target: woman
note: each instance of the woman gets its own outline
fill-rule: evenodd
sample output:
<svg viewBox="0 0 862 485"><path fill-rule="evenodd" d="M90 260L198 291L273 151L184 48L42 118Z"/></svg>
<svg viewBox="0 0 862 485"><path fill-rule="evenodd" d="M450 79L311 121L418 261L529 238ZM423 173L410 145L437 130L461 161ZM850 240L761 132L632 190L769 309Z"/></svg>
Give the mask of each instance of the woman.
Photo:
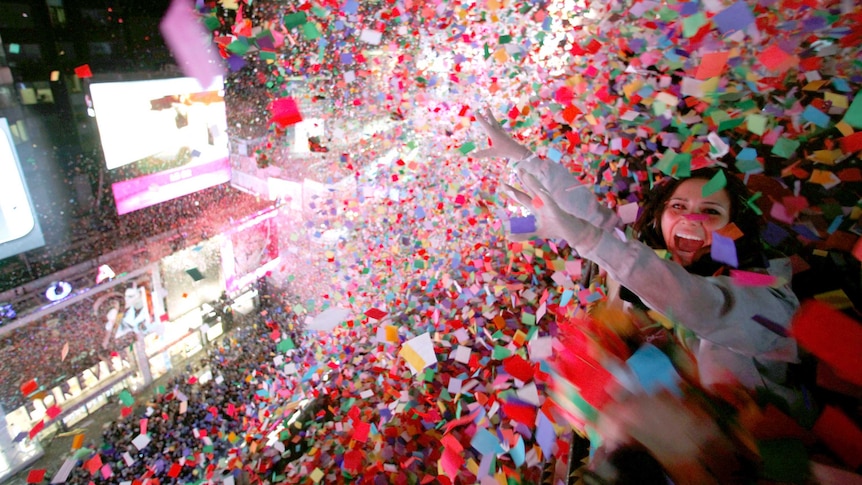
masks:
<svg viewBox="0 0 862 485"><path fill-rule="evenodd" d="M711 275L719 266L708 257L716 231L727 229L732 221L743 234L738 242L740 269L764 272L766 260L761 255L756 218L747 207L746 187L734 176L728 176L725 187L704 196L703 186L719 171L715 169L694 171L690 178L664 182L648 201L634 228L639 239L625 240L616 229L621 222L614 212L600 204L590 189L582 184L562 165L539 158L511 138L487 110L484 116L476 117L491 139L491 148L477 152L476 156L500 156L518 160L514 165L524 190L508 187L513 197L533 212L537 220L537 231L530 235L512 235L518 237L564 238L581 256L597 263L609 276L609 293L617 283L637 297L636 302L665 316L695 335L686 342L695 356L700 384L708 389L721 384L741 384L751 390L764 387L786 398L792 397L782 386L788 363L797 360L797 344L780 329L787 327L799 303L789 286L788 265L772 264L768 270L786 281L781 287L739 286L727 275ZM659 256L654 249L665 249L670 259Z"/></svg>
<svg viewBox="0 0 862 485"><path fill-rule="evenodd" d="M715 168L696 170L686 179L668 178L658 183L646 197L631 240L618 230L622 223L616 213L600 203L590 188L581 184L564 166L540 158L508 136L488 111L477 119L491 138L491 147L474 155L509 157L523 190L506 186L513 198L532 211L537 220L535 234L512 234L513 240L534 237L563 238L583 257L597 263L607 274L607 306L627 309L637 322L658 313L686 331L680 332L695 361L694 372L682 365L677 369L703 388L719 391L718 387L741 385L750 390L765 388L792 403L797 396L783 386L788 363L797 361L796 343L784 332L799 304L789 285L789 264L767 263L759 235L759 218L748 206L748 190L739 179ZM696 393L680 396L664 391L658 394L637 394L603 405L591 426L602 439L583 476L586 483L667 483L668 476L677 484L738 483L756 475L750 465L753 460L702 403ZM779 287L739 286L710 255L716 232L735 240L737 266L748 271L767 272L786 280ZM727 180L719 190L703 189L719 173Z"/></svg>

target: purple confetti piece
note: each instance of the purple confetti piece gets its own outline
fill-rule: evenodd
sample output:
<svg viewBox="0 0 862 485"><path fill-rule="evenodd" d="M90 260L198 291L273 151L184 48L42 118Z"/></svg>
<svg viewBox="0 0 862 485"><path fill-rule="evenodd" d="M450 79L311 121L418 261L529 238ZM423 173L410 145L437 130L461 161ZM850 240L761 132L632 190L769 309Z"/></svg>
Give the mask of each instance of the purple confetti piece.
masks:
<svg viewBox="0 0 862 485"><path fill-rule="evenodd" d="M519 234L532 233L536 231L536 221L534 216L530 215L525 217L514 217L510 219L510 232L513 234Z"/></svg>
<svg viewBox="0 0 862 485"><path fill-rule="evenodd" d="M215 79L223 74L221 61L215 56L207 31L196 16L194 10L185 0L173 0L165 15L160 23L160 30L166 43L184 74L197 79L201 86L205 88L211 86Z"/></svg>
<svg viewBox="0 0 862 485"><path fill-rule="evenodd" d="M779 324L760 315L754 315L752 318L754 321L760 324L767 329L780 336L784 337L788 337L790 336L788 332L784 327Z"/></svg>
<svg viewBox="0 0 862 485"><path fill-rule="evenodd" d="M729 265L733 267L738 267L738 258L734 241L730 238L726 237L714 232L712 235L711 256L713 260Z"/></svg>

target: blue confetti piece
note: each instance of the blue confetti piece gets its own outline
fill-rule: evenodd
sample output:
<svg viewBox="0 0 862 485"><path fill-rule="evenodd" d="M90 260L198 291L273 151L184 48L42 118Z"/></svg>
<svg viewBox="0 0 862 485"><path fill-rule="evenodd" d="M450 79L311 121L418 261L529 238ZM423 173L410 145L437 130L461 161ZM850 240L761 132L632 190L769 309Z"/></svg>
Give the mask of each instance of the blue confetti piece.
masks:
<svg viewBox="0 0 862 485"><path fill-rule="evenodd" d="M829 116L814 107L809 105L805 109L802 114L802 116L804 119L813 123L818 127L825 128L829 126L830 122Z"/></svg>
<svg viewBox="0 0 862 485"><path fill-rule="evenodd" d="M789 237L789 233L780 226L772 222L768 222L766 227L763 232L762 236L765 242L770 245L775 246L781 243L785 239Z"/></svg>
<svg viewBox="0 0 862 485"><path fill-rule="evenodd" d="M663 389L667 389L679 396L683 395L678 385L680 379L669 358L657 348L650 344L644 344L627 360L627 364L633 372L644 389L649 394L654 394Z"/></svg>
<svg viewBox="0 0 862 485"><path fill-rule="evenodd" d="M754 23L755 19L746 3L741 0L715 15L712 19L720 32L724 35L747 28L750 24Z"/></svg>
<svg viewBox="0 0 862 485"><path fill-rule="evenodd" d="M844 217L839 215L833 220L827 230L828 235L829 234L833 234L840 226L844 219Z"/></svg>
<svg viewBox="0 0 862 485"><path fill-rule="evenodd" d="M852 91L847 81L841 78L832 78L831 82L835 89L839 91L848 93Z"/></svg>

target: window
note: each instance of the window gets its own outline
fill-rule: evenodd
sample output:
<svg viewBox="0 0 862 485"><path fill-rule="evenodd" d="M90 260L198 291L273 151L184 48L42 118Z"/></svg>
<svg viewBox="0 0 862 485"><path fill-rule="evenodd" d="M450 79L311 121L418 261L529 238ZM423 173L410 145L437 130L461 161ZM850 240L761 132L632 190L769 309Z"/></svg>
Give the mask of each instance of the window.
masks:
<svg viewBox="0 0 862 485"><path fill-rule="evenodd" d="M52 25L56 27L64 27L66 24L66 18L64 6L62 0L47 0L47 5Z"/></svg>
<svg viewBox="0 0 862 485"><path fill-rule="evenodd" d="M49 104L54 103L53 93L49 82L41 81L42 82L20 83L17 84L18 91L22 104L26 105L41 104Z"/></svg>
<svg viewBox="0 0 862 485"><path fill-rule="evenodd" d="M110 42L91 42L88 44L89 48L89 52L91 56L98 57L102 56L106 57L111 55L113 51L112 46Z"/></svg>

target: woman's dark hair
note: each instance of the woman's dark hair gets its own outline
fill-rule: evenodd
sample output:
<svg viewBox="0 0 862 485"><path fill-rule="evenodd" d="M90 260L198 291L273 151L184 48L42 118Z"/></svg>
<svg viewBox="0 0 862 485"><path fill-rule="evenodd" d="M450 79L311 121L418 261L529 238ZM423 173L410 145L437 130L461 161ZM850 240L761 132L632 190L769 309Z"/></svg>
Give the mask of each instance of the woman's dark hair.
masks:
<svg viewBox="0 0 862 485"><path fill-rule="evenodd" d="M647 195L641 209L641 213L633 226L636 237L649 246L658 249L667 249L662 233L661 218L667 202L682 182L691 179L711 180L719 171L723 171L727 182L724 189L728 194L731 202L729 220L737 226L744 235L735 241L739 266L741 268L766 267L766 260L760 230L763 219L750 208L747 202L751 194L742 180L735 175L717 167L706 167L692 171L690 177L681 179L668 177L659 181ZM688 267L689 272L704 275L711 275L720 268L721 264L713 261L708 253Z"/></svg>

